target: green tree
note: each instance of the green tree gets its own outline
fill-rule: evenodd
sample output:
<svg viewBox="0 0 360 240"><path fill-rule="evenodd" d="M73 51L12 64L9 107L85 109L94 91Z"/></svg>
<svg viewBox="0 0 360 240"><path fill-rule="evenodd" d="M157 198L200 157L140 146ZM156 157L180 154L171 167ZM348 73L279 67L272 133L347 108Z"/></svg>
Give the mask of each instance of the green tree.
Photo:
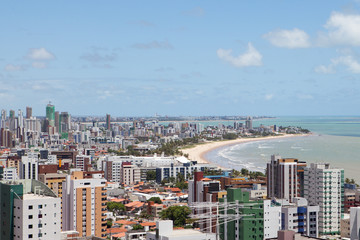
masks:
<svg viewBox="0 0 360 240"><path fill-rule="evenodd" d="M237 138L238 137L236 133L227 133L222 136L224 138L222 139L232 140Z"/></svg>
<svg viewBox="0 0 360 240"><path fill-rule="evenodd" d="M110 219L108 219L107 222L107 228L111 228L113 224L112 220Z"/></svg>
<svg viewBox="0 0 360 240"><path fill-rule="evenodd" d="M247 169L243 168L241 170L241 174L244 175L248 175L249 173L249 171Z"/></svg>
<svg viewBox="0 0 360 240"><path fill-rule="evenodd" d="M139 224L138 224L136 225L134 225L132 229L135 230L141 230L145 228L141 225Z"/></svg>
<svg viewBox="0 0 360 240"><path fill-rule="evenodd" d="M147 174L146 179L147 181L154 180L156 180L156 171L152 170L151 171L147 171L146 176Z"/></svg>
<svg viewBox="0 0 360 240"><path fill-rule="evenodd" d="M160 215L161 219L168 219L173 221L174 222L174 226L178 227L182 227L186 224L186 220L190 218L189 216L191 213L191 211L189 207L185 206L170 206L170 207L160 212Z"/></svg>
<svg viewBox="0 0 360 240"><path fill-rule="evenodd" d="M151 197L148 201L148 202L153 201L153 202L158 204L162 204L162 202L160 198L158 197Z"/></svg>
<svg viewBox="0 0 360 240"><path fill-rule="evenodd" d="M148 214L146 210L143 210L140 215L140 219L141 218L149 219L153 217L152 215Z"/></svg>
<svg viewBox="0 0 360 240"><path fill-rule="evenodd" d="M116 202L107 202L107 209L115 214L119 214L126 211L126 206L125 208L124 204Z"/></svg>

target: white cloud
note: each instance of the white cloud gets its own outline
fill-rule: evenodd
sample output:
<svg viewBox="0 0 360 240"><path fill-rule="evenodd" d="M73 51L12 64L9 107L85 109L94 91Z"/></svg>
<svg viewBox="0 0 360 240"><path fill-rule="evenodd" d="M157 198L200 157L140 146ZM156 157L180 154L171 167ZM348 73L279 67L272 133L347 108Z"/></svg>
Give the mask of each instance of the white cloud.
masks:
<svg viewBox="0 0 360 240"><path fill-rule="evenodd" d="M335 72L334 66L335 65L331 64L328 66L322 65L315 67L314 71L317 73L330 74L336 73Z"/></svg>
<svg viewBox="0 0 360 240"><path fill-rule="evenodd" d="M7 64L4 68L5 71L22 71L26 69L22 66L20 65Z"/></svg>
<svg viewBox="0 0 360 240"><path fill-rule="evenodd" d="M266 100L270 100L274 98L274 94L266 94L265 97Z"/></svg>
<svg viewBox="0 0 360 240"><path fill-rule="evenodd" d="M352 56L340 56L339 58L332 60L336 65L341 64L342 64L348 67L348 70L352 72L353 73L360 73L360 63Z"/></svg>
<svg viewBox="0 0 360 240"><path fill-rule="evenodd" d="M50 60L55 59L55 57L52 53L48 51L44 48L34 48L30 49L26 57L33 60Z"/></svg>
<svg viewBox="0 0 360 240"><path fill-rule="evenodd" d="M322 65L318 66L315 68L315 72L320 73L328 74L331 73L335 73L335 67L339 65L343 65L346 66L349 71L353 73L358 74L360 73L360 64L354 57L350 55L345 55L347 56L342 56L332 59L331 60L331 64L330 64L327 66Z"/></svg>
<svg viewBox="0 0 360 240"><path fill-rule="evenodd" d="M270 43L277 47L290 48L306 48L310 46L309 36L305 31L295 28L291 30L276 30L263 35L264 38L270 41Z"/></svg>
<svg viewBox="0 0 360 240"><path fill-rule="evenodd" d="M44 62L33 62L32 65L32 67L40 69L43 69L47 67L46 63Z"/></svg>
<svg viewBox="0 0 360 240"><path fill-rule="evenodd" d="M260 66L262 65L262 56L253 46L249 41L247 50L245 53L235 57L231 55L232 53L232 49L224 50L226 49L221 49L221 48L217 50L217 54L220 59L229 63L236 67Z"/></svg>
<svg viewBox="0 0 360 240"><path fill-rule="evenodd" d="M324 27L329 31L320 33L318 41L320 46L337 45L343 45L360 46L360 15L354 14L346 14L337 12L333 12Z"/></svg>

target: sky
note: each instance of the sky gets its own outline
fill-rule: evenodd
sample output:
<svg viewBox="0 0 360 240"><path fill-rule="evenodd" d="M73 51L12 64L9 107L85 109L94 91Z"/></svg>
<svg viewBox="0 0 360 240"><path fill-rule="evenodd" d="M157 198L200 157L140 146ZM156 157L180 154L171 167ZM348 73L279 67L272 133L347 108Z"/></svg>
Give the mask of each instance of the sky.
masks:
<svg viewBox="0 0 360 240"><path fill-rule="evenodd" d="M57 111L67 111L74 116L110 114L114 116L167 116L252 115L359 115L360 95L360 0L342 1L209 1L105 1L79 0L69 1L0 1L0 109L24 109L31 105L34 115L44 116L47 102L54 104Z"/></svg>

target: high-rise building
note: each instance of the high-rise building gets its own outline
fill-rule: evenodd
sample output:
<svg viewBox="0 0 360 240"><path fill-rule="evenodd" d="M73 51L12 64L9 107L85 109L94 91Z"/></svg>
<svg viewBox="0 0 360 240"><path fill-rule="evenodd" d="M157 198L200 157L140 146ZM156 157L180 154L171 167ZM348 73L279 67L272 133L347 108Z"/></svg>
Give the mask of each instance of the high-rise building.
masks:
<svg viewBox="0 0 360 240"><path fill-rule="evenodd" d="M130 164L132 163L127 162L123 162L122 165L122 183L128 185L132 185L137 183L140 182L140 177L141 173L140 168L135 165Z"/></svg>
<svg viewBox="0 0 360 240"><path fill-rule="evenodd" d="M263 205L263 201L249 201L249 192L243 192L242 189L228 188L226 198L220 198L219 202L225 205L219 209L220 214L225 214L227 218L219 222L220 227L219 234L221 240L247 240L249 239L260 240L264 239L264 226Z"/></svg>
<svg viewBox="0 0 360 240"><path fill-rule="evenodd" d="M26 119L28 119L32 117L32 107L28 107L27 105L26 110Z"/></svg>
<svg viewBox="0 0 360 240"><path fill-rule="evenodd" d="M33 156L22 156L21 162L20 165L20 179L33 179L37 180L38 178L38 158L37 158Z"/></svg>
<svg viewBox="0 0 360 240"><path fill-rule="evenodd" d="M194 179L188 181L189 187L189 195L188 203L189 205L203 202L214 203L218 202L219 192L221 191L220 182L206 178L204 178L203 172L194 172ZM200 230L203 232L208 232L217 233L217 221L216 217L213 218L209 218L199 223ZM217 206L211 206L198 209L193 209L193 214L208 214L208 215L212 214L216 216L218 215Z"/></svg>
<svg viewBox="0 0 360 240"><path fill-rule="evenodd" d="M15 117L15 111L14 110L10 110L9 113L9 117L10 119L14 119Z"/></svg>
<svg viewBox="0 0 360 240"><path fill-rule="evenodd" d="M270 198L276 197L274 198L286 199L291 202L294 197L301 197L302 193L304 178L304 169L307 163L298 161L298 159L290 158L286 158L282 159L279 155L271 155L271 162L267 164L267 184L268 182L267 191L267 196Z"/></svg>
<svg viewBox="0 0 360 240"><path fill-rule="evenodd" d="M318 229L319 225L318 224L319 206L312 206L308 205L308 201L304 198L294 198L292 204L287 201L283 201L281 204L281 230L289 230L294 231L301 234L309 237L313 237L317 238L319 234Z"/></svg>
<svg viewBox="0 0 360 240"><path fill-rule="evenodd" d="M70 129L70 116L68 112L61 112L60 117L60 126L61 132L68 132Z"/></svg>
<svg viewBox="0 0 360 240"><path fill-rule="evenodd" d="M46 107L46 118L47 118L49 122L49 126L54 127L55 125L55 106L50 104L50 102Z"/></svg>
<svg viewBox="0 0 360 240"><path fill-rule="evenodd" d="M109 130L110 130L111 126L111 118L110 114L107 114L106 117L106 129Z"/></svg>
<svg viewBox="0 0 360 240"><path fill-rule="evenodd" d="M344 197L344 169L332 169L328 163L317 164L319 163L311 163L310 167L305 168L304 196L308 201L310 205L316 205L320 206L319 217L319 231L320 235L335 235L340 234L340 222L344 211L343 207Z"/></svg>
<svg viewBox="0 0 360 240"><path fill-rule="evenodd" d="M84 178L84 172L73 172L72 174L67 176L64 184L63 182L62 203L62 227L63 231L73 230L78 231L80 236L89 236L104 237L105 235L107 226L106 221L106 203L107 201L105 185L106 185L106 180L102 178L102 174L93 174L91 178Z"/></svg>
<svg viewBox="0 0 360 240"><path fill-rule="evenodd" d="M61 131L60 116L59 111L55 111L55 121L54 119L55 123L56 130L59 134Z"/></svg>
<svg viewBox="0 0 360 240"><path fill-rule="evenodd" d="M0 182L0 210L1 214L0 235L0 239L12 240L23 239L60 239L61 225L61 218L60 214L61 206L60 199L44 184L38 181L30 179L31 180L19 180L8 182Z"/></svg>
<svg viewBox="0 0 360 240"><path fill-rule="evenodd" d="M252 129L253 128L252 125L252 117L250 116L249 115L246 119L245 124L245 128L248 129Z"/></svg>
<svg viewBox="0 0 360 240"><path fill-rule="evenodd" d="M76 157L75 164L75 168L80 169L82 171L88 171L89 164L91 167L91 160L89 156L83 155L77 155Z"/></svg>

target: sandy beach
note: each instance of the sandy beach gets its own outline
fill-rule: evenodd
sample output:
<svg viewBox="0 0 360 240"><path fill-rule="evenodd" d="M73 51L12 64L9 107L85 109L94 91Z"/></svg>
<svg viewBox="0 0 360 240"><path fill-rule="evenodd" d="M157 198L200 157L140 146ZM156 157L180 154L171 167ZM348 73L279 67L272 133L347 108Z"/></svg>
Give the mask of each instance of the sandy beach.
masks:
<svg viewBox="0 0 360 240"><path fill-rule="evenodd" d="M247 142L260 141L264 141L272 139L285 138L294 137L305 136L309 134L283 134L285 135L273 136L266 137L250 138L241 138L232 140L218 141L210 142L201 144L196 146L192 148L189 148L181 149L182 152L189 155L189 160L193 161L197 161L199 163L211 163L211 161L210 160L205 158L205 154L208 152L221 147L227 146L244 143Z"/></svg>

